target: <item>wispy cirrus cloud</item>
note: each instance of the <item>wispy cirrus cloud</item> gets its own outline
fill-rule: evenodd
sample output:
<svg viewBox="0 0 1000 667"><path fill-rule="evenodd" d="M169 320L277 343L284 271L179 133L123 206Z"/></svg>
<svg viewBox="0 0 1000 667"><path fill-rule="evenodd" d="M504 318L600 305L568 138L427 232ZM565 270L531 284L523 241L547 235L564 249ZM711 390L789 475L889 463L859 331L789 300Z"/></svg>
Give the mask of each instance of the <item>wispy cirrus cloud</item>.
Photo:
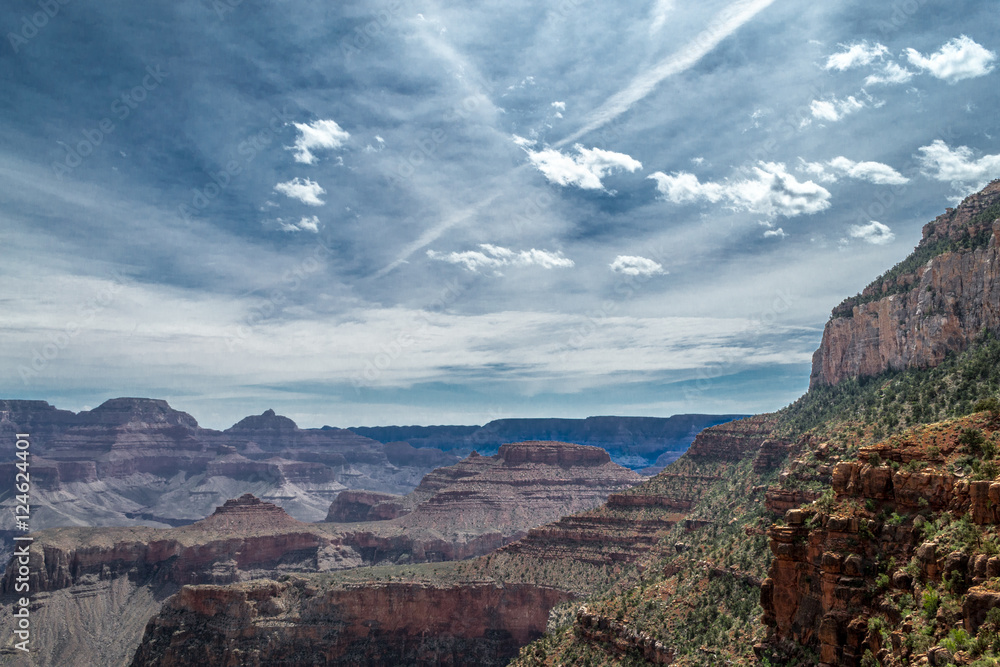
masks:
<svg viewBox="0 0 1000 667"><path fill-rule="evenodd" d="M913 78L914 73L894 62L889 62L884 64L881 68L868 76L865 80L865 85L896 85L909 82Z"/></svg>
<svg viewBox="0 0 1000 667"><path fill-rule="evenodd" d="M964 34L945 43L938 51L926 56L911 47L905 51L908 60L913 66L926 71L935 77L951 83L986 75L993 71L997 54L987 49Z"/></svg>
<svg viewBox="0 0 1000 667"><path fill-rule="evenodd" d="M293 146L286 149L295 151L294 156L296 162L307 164L314 164L318 161L313 151L322 150L333 150L341 148L350 137L349 133L341 128L339 124L332 120L318 120L311 123L292 123L300 134Z"/></svg>
<svg viewBox="0 0 1000 667"><path fill-rule="evenodd" d="M318 234L320 229L320 220L316 215L310 217L304 216L297 222L286 220L282 218L275 219L272 224L277 230L291 233L304 231Z"/></svg>
<svg viewBox="0 0 1000 667"><path fill-rule="evenodd" d="M444 253L428 250L427 255L430 259L460 265L472 272L479 272L485 269L492 270L499 275L503 275L498 271L505 267L515 267L536 266L544 269L571 268L576 264L561 253L535 249L516 251L504 247L481 243L478 250Z"/></svg>
<svg viewBox="0 0 1000 667"><path fill-rule="evenodd" d="M714 203L725 201L735 209L772 217L781 216L790 217L812 214L825 210L830 206L830 193L820 185L812 181L801 182L788 172L784 163L761 162L749 168L744 168L742 175L720 182L701 182L694 174L679 172L669 175L659 171L648 177L655 181L658 191L669 201L680 204L704 201Z"/></svg>
<svg viewBox="0 0 1000 667"><path fill-rule="evenodd" d="M617 171L633 172L642 168L642 164L630 156L622 153L595 148L588 149L578 144L574 148L576 155L567 154L552 148L547 148L537 151L530 149L534 142L515 135L514 142L525 150L531 163L552 183L563 186L573 186L588 190L604 190L602 179L606 176Z"/></svg>
<svg viewBox="0 0 1000 667"><path fill-rule="evenodd" d="M275 185L274 190L289 197L311 206L322 206L326 203L319 197L327 192L317 183L307 178L303 179L297 177L292 180Z"/></svg>
<svg viewBox="0 0 1000 667"><path fill-rule="evenodd" d="M662 264L651 259L639 256L618 255L613 262L609 263L609 268L614 272L632 276L646 276L661 275L669 273L663 269Z"/></svg>
<svg viewBox="0 0 1000 667"><path fill-rule="evenodd" d="M710 23L710 27L698 34L673 54L662 60L653 67L638 74L624 89L613 95L587 118L582 128L555 144L558 147L573 143L585 135L601 127L628 110L631 106L645 97L660 83L667 78L688 70L714 49L724 40L772 4L775 0L740 0L724 8Z"/></svg>

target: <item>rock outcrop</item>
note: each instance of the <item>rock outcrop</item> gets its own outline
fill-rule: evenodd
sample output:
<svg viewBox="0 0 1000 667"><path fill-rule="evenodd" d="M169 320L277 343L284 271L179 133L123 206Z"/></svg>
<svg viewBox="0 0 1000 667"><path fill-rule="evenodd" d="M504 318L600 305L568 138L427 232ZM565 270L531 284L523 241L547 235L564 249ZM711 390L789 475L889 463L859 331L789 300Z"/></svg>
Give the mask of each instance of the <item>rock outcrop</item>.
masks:
<svg viewBox="0 0 1000 667"><path fill-rule="evenodd" d="M556 442L505 443L495 456L480 456L476 452L457 464L436 470L426 476L412 493L403 498L346 492L331 505L328 520L345 519L367 523L342 526L344 543L356 549L369 562L411 562L462 559L484 554L525 536L530 529L556 520L560 517L595 508L611 495L642 482L641 476L612 462L607 452L600 448ZM394 515L383 521L376 521L381 515Z"/></svg>
<svg viewBox="0 0 1000 667"><path fill-rule="evenodd" d="M1000 334L1000 181L994 181L981 192L967 198L959 205L925 226L922 240L903 270L876 281L860 294L834 309L834 316L826 325L821 345L814 355L810 386L835 385L845 379L877 375L887 370L934 366L940 363L948 353L964 350L983 329ZM925 256L927 260L918 266L915 260Z"/></svg>
<svg viewBox="0 0 1000 667"><path fill-rule="evenodd" d="M543 634L550 609L571 596L556 589L514 584L499 586L487 583L444 586L421 583L371 583L364 585L328 587L306 578L294 577L282 582L260 581L232 586L187 586L167 600L161 612L150 621L131 665L149 667L176 665L282 665L286 667L345 664L396 665L505 665L521 646Z"/></svg>

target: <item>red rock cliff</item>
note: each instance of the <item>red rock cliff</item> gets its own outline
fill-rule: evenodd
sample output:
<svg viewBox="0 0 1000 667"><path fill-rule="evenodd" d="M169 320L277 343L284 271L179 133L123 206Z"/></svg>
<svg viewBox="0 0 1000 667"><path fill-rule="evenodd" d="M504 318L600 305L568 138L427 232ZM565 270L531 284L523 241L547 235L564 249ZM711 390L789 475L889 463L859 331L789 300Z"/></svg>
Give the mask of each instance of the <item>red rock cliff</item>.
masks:
<svg viewBox="0 0 1000 667"><path fill-rule="evenodd" d="M925 226L922 240L909 261L928 255L927 262L910 270L891 272L868 287L859 296L847 300L835 309L833 318L826 325L821 346L814 355L810 386L835 385L846 378L876 375L886 370L934 366L940 363L948 352L964 350L984 328L1000 334L1000 214L996 211L1000 198L999 179ZM936 249L951 249L937 254Z"/></svg>
<svg viewBox="0 0 1000 667"><path fill-rule="evenodd" d="M338 664L403 665L505 665L521 646L543 634L550 609L571 596L555 589L525 585L466 584L455 586L437 586L419 583L381 583L325 588L311 580L295 578L287 582L259 581L231 586L188 586L166 601L160 614L151 620L131 665L143 667L193 665L282 665L289 667Z"/></svg>

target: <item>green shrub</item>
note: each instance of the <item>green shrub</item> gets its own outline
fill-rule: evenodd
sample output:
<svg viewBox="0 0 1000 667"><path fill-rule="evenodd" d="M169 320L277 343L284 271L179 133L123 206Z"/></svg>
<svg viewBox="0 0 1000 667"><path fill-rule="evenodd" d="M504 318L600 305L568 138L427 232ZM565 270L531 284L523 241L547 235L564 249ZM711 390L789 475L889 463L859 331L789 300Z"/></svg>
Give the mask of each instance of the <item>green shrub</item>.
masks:
<svg viewBox="0 0 1000 667"><path fill-rule="evenodd" d="M988 397L978 400L975 404L973 408L975 412L989 412L994 417L1000 415L1000 401L995 397Z"/></svg>
<svg viewBox="0 0 1000 667"><path fill-rule="evenodd" d="M926 620L931 620L936 616L940 603L940 595L934 589L930 589L925 591L922 598L923 609Z"/></svg>

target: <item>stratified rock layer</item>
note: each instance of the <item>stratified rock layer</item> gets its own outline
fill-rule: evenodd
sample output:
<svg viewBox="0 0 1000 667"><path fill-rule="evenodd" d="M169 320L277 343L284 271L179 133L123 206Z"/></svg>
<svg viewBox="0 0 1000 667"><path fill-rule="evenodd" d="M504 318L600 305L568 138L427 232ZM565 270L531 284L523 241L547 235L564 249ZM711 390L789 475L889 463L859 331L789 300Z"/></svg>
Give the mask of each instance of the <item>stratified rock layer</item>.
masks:
<svg viewBox="0 0 1000 667"><path fill-rule="evenodd" d="M944 241L958 242L965 238L984 238L986 243L974 249L945 252L932 258L924 265L891 281L877 282L865 289L860 298L850 299L833 311L835 315L826 325L821 346L814 355L810 386L835 385L845 379L876 375L887 370L935 366L949 353L965 350L983 329L1000 334L1000 214L982 216L1000 201L1000 181L994 181L981 192L969 197L959 206L926 225L917 251ZM970 222L978 216L982 221L970 226Z"/></svg>
<svg viewBox="0 0 1000 667"><path fill-rule="evenodd" d="M550 609L571 596L551 588L513 584L502 586L469 583L453 587L406 583L374 583L361 586L323 588L306 579L293 579L284 582L260 581L228 587L208 586L186 586L166 602L160 614L151 620L131 664L135 667L262 665L286 667L311 667L319 665L505 665L519 647L543 634Z"/></svg>

